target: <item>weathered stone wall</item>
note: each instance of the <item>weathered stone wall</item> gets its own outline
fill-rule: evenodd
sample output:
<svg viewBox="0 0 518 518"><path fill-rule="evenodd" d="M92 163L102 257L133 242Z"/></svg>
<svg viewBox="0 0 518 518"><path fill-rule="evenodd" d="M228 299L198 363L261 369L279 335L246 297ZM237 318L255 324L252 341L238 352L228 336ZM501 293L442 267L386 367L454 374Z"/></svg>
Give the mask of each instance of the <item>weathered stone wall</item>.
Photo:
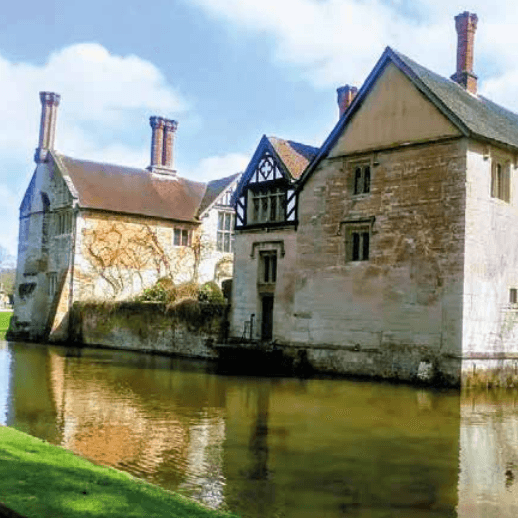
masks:
<svg viewBox="0 0 518 518"><path fill-rule="evenodd" d="M77 342L90 346L102 346L111 348L161 353L203 358L215 358L216 354L210 345L216 342L222 331L223 315L208 319L201 325L180 318L160 304L142 304L120 303L112 306L99 304L74 304L74 334Z"/></svg>
<svg viewBox="0 0 518 518"><path fill-rule="evenodd" d="M383 353L388 349L397 355L412 347L416 347L422 360L436 359L445 354L460 354L462 337L462 311L466 145L464 140L457 139L445 142L396 148L368 154L332 158L323 161L305 186L299 197L299 227L297 233L297 278L293 313L285 316L292 321L288 342L340 346ZM374 218L371 229L369 261L347 261L346 242L347 224ZM357 163L367 161L371 166L371 193L353 195L354 170ZM420 361L416 357L413 368L416 372Z"/></svg>
<svg viewBox="0 0 518 518"><path fill-rule="evenodd" d="M257 339L261 338L261 290L270 290L274 297L273 314L273 340L286 341L289 335L293 309L295 288L297 276L295 250L295 230L291 226L284 229L265 231L258 230L252 231L237 231L235 242L235 256L230 329L230 336L240 339L243 335L245 321L249 321L253 313L255 316L253 334L253 338ZM277 282L270 287L260 285L260 252L271 251L277 253Z"/></svg>
<svg viewBox="0 0 518 518"><path fill-rule="evenodd" d="M120 300L139 293L144 289L150 287L161 277L170 276L178 282L184 282L192 279L194 272L194 255L191 246L174 246L174 229L179 228L195 231L191 224L181 225L151 218L86 211L81 211L77 227L77 240L74 269L74 300Z"/></svg>
<svg viewBox="0 0 518 518"><path fill-rule="evenodd" d="M510 303L510 288L518 289L518 204L515 156L505 151L486 145L470 142L467 159L466 232L464 286L464 321L463 356L473 359L464 363L464 370L470 370L474 368L496 368L495 358L502 360L506 356L518 354L518 304ZM509 202L491 196L491 168L497 160L505 168L509 168L511 197Z"/></svg>
<svg viewBox="0 0 518 518"><path fill-rule="evenodd" d="M67 211L70 225L73 219L70 198L64 194L62 179L50 163L42 163L37 166L23 202L20 217L18 256L16 278L14 312L11 332L32 339L42 339L50 324L50 316L57 303L59 287L64 285L64 279L69 266L72 237L71 231L62 233L59 228L57 216ZM54 278L56 292L51 292L50 276ZM42 193L48 198L49 205L45 208ZM46 232L43 231L44 219L46 223Z"/></svg>

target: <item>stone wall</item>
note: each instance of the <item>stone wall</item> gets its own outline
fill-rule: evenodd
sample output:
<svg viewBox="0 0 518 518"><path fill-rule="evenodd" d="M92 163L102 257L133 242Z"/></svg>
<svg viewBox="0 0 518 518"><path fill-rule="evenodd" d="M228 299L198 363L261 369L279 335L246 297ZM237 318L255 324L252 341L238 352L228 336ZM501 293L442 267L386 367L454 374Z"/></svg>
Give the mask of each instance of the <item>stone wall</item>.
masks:
<svg viewBox="0 0 518 518"><path fill-rule="evenodd" d="M99 346L117 349L121 349L178 355L197 358L215 358L216 354L211 345L217 341L223 331L224 310L220 307L220 313L210 318L204 318L202 323L182 316L173 310L167 310L164 305L151 303L120 303L111 305L95 304L76 304L74 306L74 338L76 342L86 346Z"/></svg>
<svg viewBox="0 0 518 518"><path fill-rule="evenodd" d="M37 167L23 200L20 215L18 254L16 277L14 313L9 335L37 340L42 339L51 327L52 312L61 296L60 287L64 287L64 279L70 266L71 254L73 216L69 194L64 190L64 182L50 163L40 163ZM67 213L67 232L63 232L64 228L59 222L58 217ZM46 206L44 199L49 202Z"/></svg>
<svg viewBox="0 0 518 518"><path fill-rule="evenodd" d="M461 139L448 142L404 147L358 156L329 159L323 162L304 188L299 199L299 228L297 234L297 289L295 295L295 313L304 315L305 319L296 318L291 337L293 342L354 346L382 351L388 347L426 347L431 354L460 353L462 334L462 291L463 287L465 144ZM346 247L347 224L363 220L371 222L369 261L348 261ZM353 195L353 177L355 164L364 161L371 163L371 189L369 194Z"/></svg>
<svg viewBox="0 0 518 518"><path fill-rule="evenodd" d="M273 340L285 341L289 335L293 312L293 303L297 274L296 269L295 246L296 235L294 228L290 226L283 229L269 230L237 231L235 246L234 278L232 285L232 309L230 327L230 333L232 337L239 338L243 336L245 321L249 321L253 313L255 315L253 337L258 340L261 336L261 294L270 290L274 297L273 312ZM277 253L277 281L273 286L260 285L260 252L271 251Z"/></svg>
<svg viewBox="0 0 518 518"><path fill-rule="evenodd" d="M464 283L464 324L463 355L474 360L466 364L483 368L487 360L516 356L518 352L518 305L510 301L510 289L518 289L518 197L516 193L516 167L515 156L505 151L491 146L470 142L468 153L466 220L466 239ZM491 185L492 169L497 161L501 163L504 169L508 170L510 178L510 202L491 196Z"/></svg>

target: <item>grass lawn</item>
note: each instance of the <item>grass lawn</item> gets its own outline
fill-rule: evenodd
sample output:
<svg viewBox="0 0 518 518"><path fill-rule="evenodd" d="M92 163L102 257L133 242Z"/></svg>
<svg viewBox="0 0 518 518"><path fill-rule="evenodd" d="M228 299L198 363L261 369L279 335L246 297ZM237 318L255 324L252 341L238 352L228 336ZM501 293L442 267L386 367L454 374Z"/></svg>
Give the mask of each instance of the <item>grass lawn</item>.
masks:
<svg viewBox="0 0 518 518"><path fill-rule="evenodd" d="M0 426L0 501L10 508L30 518L58 517L62 518L133 517L205 518L231 516L206 509L186 498L134 478L115 469L95 465L62 448L50 444L8 427Z"/></svg>
<svg viewBox="0 0 518 518"><path fill-rule="evenodd" d="M9 323L12 315L12 311L0 311L0 340L3 340L5 338L5 334L9 326Z"/></svg>

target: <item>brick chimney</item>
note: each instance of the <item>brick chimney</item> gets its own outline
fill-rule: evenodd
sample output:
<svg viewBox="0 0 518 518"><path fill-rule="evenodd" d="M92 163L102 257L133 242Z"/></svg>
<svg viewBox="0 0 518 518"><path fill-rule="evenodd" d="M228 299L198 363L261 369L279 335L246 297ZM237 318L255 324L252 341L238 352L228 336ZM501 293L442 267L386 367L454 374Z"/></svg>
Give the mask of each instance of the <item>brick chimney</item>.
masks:
<svg viewBox="0 0 518 518"><path fill-rule="evenodd" d="M152 116L150 119L150 125L152 129L151 154L151 159L150 163L149 170L153 171L156 167L160 168L162 166L163 150L164 118L156 116Z"/></svg>
<svg viewBox="0 0 518 518"><path fill-rule="evenodd" d="M354 99L357 93L358 89L355 87L348 85L343 86L337 89L337 99L339 110L339 117L340 119Z"/></svg>
<svg viewBox="0 0 518 518"><path fill-rule="evenodd" d="M164 120L164 135L163 144L162 161L163 167L172 171L173 169L174 145L174 136L177 129L178 125L177 121L173 120Z"/></svg>
<svg viewBox="0 0 518 518"><path fill-rule="evenodd" d="M170 120L153 115L150 119L150 125L152 129L151 156L151 162L148 170L159 173L168 174L177 174L173 167L174 135L176 131L178 123L174 120Z"/></svg>
<svg viewBox="0 0 518 518"><path fill-rule="evenodd" d="M48 151L53 150L55 141L55 132L57 113L57 107L59 106L60 98L59 94L51 92L40 92L39 95L42 106L41 115L39 139L38 146L35 153L34 159L36 163L41 163L45 161L47 157Z"/></svg>
<svg viewBox="0 0 518 518"><path fill-rule="evenodd" d="M458 37L457 52L457 69L455 74L451 76L451 79L458 83L471 93L477 95L477 77L473 72L474 50L474 37L477 26L478 18L476 14L465 11L455 17L455 24Z"/></svg>

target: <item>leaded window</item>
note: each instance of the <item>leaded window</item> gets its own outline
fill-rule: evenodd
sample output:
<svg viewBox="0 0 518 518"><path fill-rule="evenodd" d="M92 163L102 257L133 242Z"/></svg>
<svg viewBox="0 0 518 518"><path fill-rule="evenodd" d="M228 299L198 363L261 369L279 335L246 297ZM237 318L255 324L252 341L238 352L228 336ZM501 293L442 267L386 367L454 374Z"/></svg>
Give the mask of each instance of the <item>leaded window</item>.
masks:
<svg viewBox="0 0 518 518"><path fill-rule="evenodd" d="M371 174L370 165L359 165L354 168L354 185L353 194L362 194L370 192Z"/></svg>
<svg viewBox="0 0 518 518"><path fill-rule="evenodd" d="M252 205L251 220L255 223L280 222L285 220L286 216L286 193L283 188L275 187L251 192L251 201Z"/></svg>
<svg viewBox="0 0 518 518"><path fill-rule="evenodd" d="M218 214L217 246L217 250L221 252L233 253L234 229L234 214L232 213L219 211Z"/></svg>

